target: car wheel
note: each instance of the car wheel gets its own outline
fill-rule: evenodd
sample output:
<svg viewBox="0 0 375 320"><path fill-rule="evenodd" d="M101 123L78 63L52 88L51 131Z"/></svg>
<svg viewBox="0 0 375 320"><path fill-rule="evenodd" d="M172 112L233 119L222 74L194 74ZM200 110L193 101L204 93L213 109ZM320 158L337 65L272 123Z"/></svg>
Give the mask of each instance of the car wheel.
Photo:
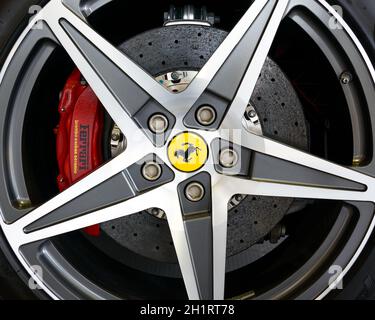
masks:
<svg viewBox="0 0 375 320"><path fill-rule="evenodd" d="M375 110L374 30L375 7L366 3L366 7L346 1L304 0L239 1L230 5L209 0L201 5L172 6L167 0L149 4L146 13L141 4L113 0L81 1L59 0L43 1L3 1L0 7L0 65L0 146L2 150L0 160L0 298L101 299L368 299L374 296L374 204L375 186L373 153Z"/></svg>

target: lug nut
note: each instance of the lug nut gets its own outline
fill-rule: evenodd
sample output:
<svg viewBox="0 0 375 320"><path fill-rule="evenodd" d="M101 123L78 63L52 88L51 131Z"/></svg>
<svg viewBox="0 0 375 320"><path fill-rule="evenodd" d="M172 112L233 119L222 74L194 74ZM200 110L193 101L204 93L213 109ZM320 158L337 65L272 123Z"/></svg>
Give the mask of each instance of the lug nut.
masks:
<svg viewBox="0 0 375 320"><path fill-rule="evenodd" d="M167 129L169 125L169 121L168 120L164 115L160 114L156 114L152 116L149 121L149 127L151 131L157 134L159 134L164 133Z"/></svg>
<svg viewBox="0 0 375 320"><path fill-rule="evenodd" d="M152 161L144 164L142 168L142 174L145 179L149 181L154 181L160 178L160 177L162 173L162 169L160 165L157 163Z"/></svg>
<svg viewBox="0 0 375 320"><path fill-rule="evenodd" d="M237 163L238 161L238 157L237 152L232 149L225 149L221 151L220 154L219 160L221 165L222 166L226 168L230 168L234 167Z"/></svg>
<svg viewBox="0 0 375 320"><path fill-rule="evenodd" d="M193 202L197 202L201 200L204 196L205 192L204 188L201 184L197 182L193 182L193 183L188 184L185 191L185 196L186 194L187 199Z"/></svg>
<svg viewBox="0 0 375 320"><path fill-rule="evenodd" d="M197 119L200 124L206 126L211 125L216 119L216 112L214 108L210 106L206 105L200 106L197 112Z"/></svg>

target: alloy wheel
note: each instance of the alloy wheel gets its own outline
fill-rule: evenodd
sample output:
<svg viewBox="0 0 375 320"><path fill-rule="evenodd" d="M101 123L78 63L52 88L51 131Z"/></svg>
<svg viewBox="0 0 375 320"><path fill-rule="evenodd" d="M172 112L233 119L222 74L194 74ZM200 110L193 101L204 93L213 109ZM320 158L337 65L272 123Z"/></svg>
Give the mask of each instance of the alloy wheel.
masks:
<svg viewBox="0 0 375 320"><path fill-rule="evenodd" d="M228 211L228 205L235 195L337 201L340 205L340 212L325 240L311 257L294 273L289 275L275 287L255 295L251 290L242 294L241 298L279 298L291 296L305 298L324 298L332 288L329 284L330 274L320 269L325 263L323 257L329 257L329 265L340 265L343 270L334 282L339 282L354 264L369 239L374 227L373 204L375 192L371 154L366 154L373 139L361 131L363 121L372 123L374 110L368 108L375 100L375 72L365 50L349 27L331 6L324 1L284 0L277 1L255 0L250 7L185 89L178 93L167 90L151 75L102 36L89 25L81 9L71 5L70 1L51 0L18 39L0 74L1 96L9 107L1 116L1 136L8 150L1 159L3 168L14 166L12 170L3 169L0 175L7 191L1 194L2 230L17 259L38 284L51 298L83 297L98 298L117 298L116 293L111 293L74 269L49 240L94 225L101 224L154 208L162 210L166 216L186 292L189 299L225 299ZM15 83L22 92L32 91L26 80L38 79L40 71L56 47L62 48L80 72L126 139L124 151L64 191L35 207L28 194L22 162L23 137L16 138L20 118L25 123L27 104L12 92ZM348 101L354 135L352 164L344 165L246 129L243 124L247 110L266 60L280 27L287 19L291 19L318 42L332 64ZM310 272L314 274L305 291L298 292L297 286ZM58 285L60 277L54 262L74 284ZM41 278L31 266L44 263L46 270ZM40 55L25 72L24 66L32 55ZM333 17L341 28L332 29L329 24ZM341 60L332 58L334 51L346 56ZM325 26L330 34L317 32ZM25 76L21 81L16 75L23 72Z"/></svg>

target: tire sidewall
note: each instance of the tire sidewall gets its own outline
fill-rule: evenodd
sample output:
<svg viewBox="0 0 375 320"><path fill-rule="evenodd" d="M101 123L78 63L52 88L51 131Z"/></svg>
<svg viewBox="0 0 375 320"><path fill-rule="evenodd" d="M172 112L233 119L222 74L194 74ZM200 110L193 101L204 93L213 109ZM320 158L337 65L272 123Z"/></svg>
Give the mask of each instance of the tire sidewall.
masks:
<svg viewBox="0 0 375 320"><path fill-rule="evenodd" d="M43 299L47 298L46 294L40 290L31 290L28 286L30 276L16 258L9 245L0 227L0 273L3 277L0 287L0 299L34 299L36 298ZM45 0L2 0L0 4L0 20L1 24L0 33L0 68L2 67L8 55L17 39L26 27L32 15L30 14L34 6L42 6L49 1Z"/></svg>

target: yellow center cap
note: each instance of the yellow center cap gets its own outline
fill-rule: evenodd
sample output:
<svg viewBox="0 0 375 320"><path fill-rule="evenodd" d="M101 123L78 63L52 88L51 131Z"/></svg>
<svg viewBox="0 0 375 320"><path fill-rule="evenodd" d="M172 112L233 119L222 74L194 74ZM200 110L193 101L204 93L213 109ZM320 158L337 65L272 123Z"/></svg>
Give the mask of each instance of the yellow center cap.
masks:
<svg viewBox="0 0 375 320"><path fill-rule="evenodd" d="M181 171L186 172L192 172L197 170L201 168L205 163L208 157L208 148L206 143L202 137L197 134L188 132L184 132L177 135L170 141L168 148L168 156L171 163L175 168Z"/></svg>

